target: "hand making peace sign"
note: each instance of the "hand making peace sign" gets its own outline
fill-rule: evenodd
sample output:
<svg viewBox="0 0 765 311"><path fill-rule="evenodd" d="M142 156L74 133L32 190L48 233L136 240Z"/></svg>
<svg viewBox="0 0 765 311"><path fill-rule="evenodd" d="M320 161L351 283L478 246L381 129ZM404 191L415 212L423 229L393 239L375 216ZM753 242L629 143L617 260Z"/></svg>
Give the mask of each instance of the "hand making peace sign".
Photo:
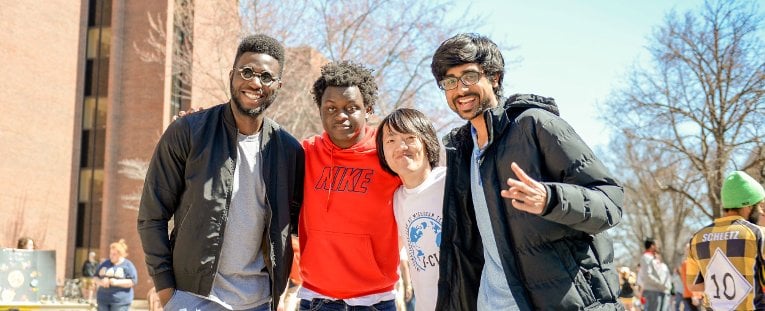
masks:
<svg viewBox="0 0 765 311"><path fill-rule="evenodd" d="M546 188L540 183L530 177L514 162L511 162L511 168L519 180L508 178L507 182L509 189L501 191L501 196L512 200L513 207L523 211L538 215L542 213L545 207L547 200L547 195Z"/></svg>

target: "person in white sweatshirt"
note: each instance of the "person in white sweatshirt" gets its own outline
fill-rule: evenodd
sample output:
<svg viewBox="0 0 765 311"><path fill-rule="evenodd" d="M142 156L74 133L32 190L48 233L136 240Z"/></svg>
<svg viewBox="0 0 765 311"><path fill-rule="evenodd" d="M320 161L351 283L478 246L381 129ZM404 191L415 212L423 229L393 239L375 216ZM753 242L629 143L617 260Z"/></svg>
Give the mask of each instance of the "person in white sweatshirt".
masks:
<svg viewBox="0 0 765 311"><path fill-rule="evenodd" d="M408 263L415 296L415 311L428 311L435 310L439 269L439 256L442 220L442 206L446 171L444 167L437 167L440 157L440 146L434 127L424 114L414 109L402 108L394 111L384 118L379 125L376 138L378 157L384 169L400 177L403 183L394 193L394 214L396 219L400 241L408 256Z"/></svg>

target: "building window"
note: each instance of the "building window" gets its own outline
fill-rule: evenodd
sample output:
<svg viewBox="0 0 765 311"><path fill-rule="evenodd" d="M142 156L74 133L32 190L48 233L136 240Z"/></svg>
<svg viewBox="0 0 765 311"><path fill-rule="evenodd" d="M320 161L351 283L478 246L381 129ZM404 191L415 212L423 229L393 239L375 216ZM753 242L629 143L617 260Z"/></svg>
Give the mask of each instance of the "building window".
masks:
<svg viewBox="0 0 765 311"><path fill-rule="evenodd" d="M103 168L104 162L109 69L109 59L111 36L110 28L112 5L111 0L89 0L88 15L88 23L84 75L85 81L82 108L82 120L81 147L77 212L76 218L75 255L74 265L75 276L80 276L80 267L90 251L99 248L100 238L104 175Z"/></svg>

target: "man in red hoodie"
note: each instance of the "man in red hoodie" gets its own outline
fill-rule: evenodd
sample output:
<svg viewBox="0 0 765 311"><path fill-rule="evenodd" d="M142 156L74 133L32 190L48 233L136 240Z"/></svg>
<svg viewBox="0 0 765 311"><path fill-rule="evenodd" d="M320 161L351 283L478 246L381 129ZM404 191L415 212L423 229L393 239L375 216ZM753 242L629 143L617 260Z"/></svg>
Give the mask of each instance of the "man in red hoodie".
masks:
<svg viewBox="0 0 765 311"><path fill-rule="evenodd" d="M358 64L343 61L330 63L322 67L321 75L313 87L314 99L319 109L324 130L322 134L304 140L305 160L304 199L299 221L299 239L302 252L300 266L304 285L297 294L300 299L300 310L329 310L346 309L352 306L354 310L395 310L394 285L398 279L397 268L399 261L396 226L392 205L393 193L400 184L400 179L382 169L377 158L374 128L366 125L377 99L377 86L370 70Z"/></svg>

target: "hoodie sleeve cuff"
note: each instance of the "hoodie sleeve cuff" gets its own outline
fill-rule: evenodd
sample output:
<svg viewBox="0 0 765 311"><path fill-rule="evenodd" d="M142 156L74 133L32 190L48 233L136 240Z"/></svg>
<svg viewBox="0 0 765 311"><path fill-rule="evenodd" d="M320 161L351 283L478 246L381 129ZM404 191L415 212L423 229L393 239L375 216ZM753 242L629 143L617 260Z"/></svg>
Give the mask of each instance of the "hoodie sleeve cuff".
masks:
<svg viewBox="0 0 765 311"><path fill-rule="evenodd" d="M176 288L175 278L173 272L174 271L166 271L152 276L156 290L157 292L163 289L170 288Z"/></svg>
<svg viewBox="0 0 765 311"><path fill-rule="evenodd" d="M550 214L554 208L554 207L558 205L559 203L558 195L554 188L546 184L543 184L546 190L547 196L547 203L546 201L545 207L540 215L541 216L546 216Z"/></svg>

